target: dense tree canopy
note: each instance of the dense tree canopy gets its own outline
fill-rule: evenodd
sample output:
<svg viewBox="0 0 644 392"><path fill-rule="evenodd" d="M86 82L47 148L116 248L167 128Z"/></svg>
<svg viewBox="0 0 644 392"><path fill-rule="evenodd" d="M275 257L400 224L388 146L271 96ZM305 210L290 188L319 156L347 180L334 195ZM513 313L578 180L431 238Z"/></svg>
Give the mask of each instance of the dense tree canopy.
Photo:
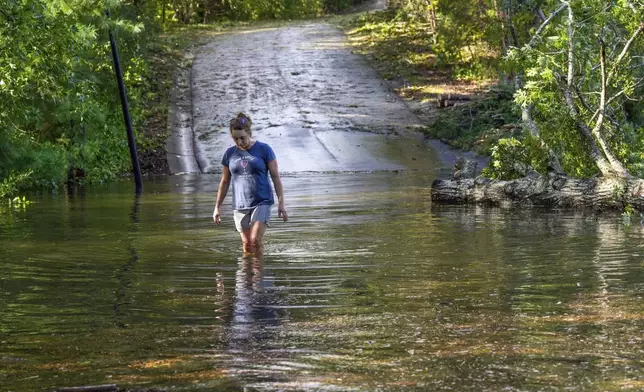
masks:
<svg viewBox="0 0 644 392"><path fill-rule="evenodd" d="M644 53L642 34L644 27L644 6L636 7L628 1L602 2L586 0L553 4L548 11L548 18L543 20L528 42L509 51L508 59L524 79L518 85L517 101L524 109L524 121L532 122L530 110L534 111L534 123L530 128L534 135L542 134L547 143L560 153L563 164L579 174L592 174L597 169L604 175L616 174L622 176L631 174L643 175L644 122L642 122L642 88L644 80L644 64L639 54ZM580 158L588 160L590 164L574 163Z"/></svg>
<svg viewBox="0 0 644 392"><path fill-rule="evenodd" d="M124 65L124 75L134 101L140 98L139 88L147 68L142 58L145 26L134 18L128 20L120 15L127 12L127 6L107 1L67 0L9 0L0 15L0 115L0 179L4 180L5 192L12 190L6 187L38 185L56 186L66 178L68 169L73 168L84 171L90 179L105 180L127 169L127 160L122 159L127 151L124 144L122 121L112 67L112 62L106 33L108 28L113 29L120 40L120 50ZM113 10L114 20L108 19L104 12L111 6L117 6ZM11 178L22 178L20 185Z"/></svg>

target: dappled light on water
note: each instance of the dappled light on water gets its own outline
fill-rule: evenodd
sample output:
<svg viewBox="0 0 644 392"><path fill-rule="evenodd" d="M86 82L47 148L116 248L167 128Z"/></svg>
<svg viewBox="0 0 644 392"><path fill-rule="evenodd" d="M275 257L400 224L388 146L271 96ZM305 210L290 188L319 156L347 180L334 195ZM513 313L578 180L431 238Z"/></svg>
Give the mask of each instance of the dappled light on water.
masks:
<svg viewBox="0 0 644 392"><path fill-rule="evenodd" d="M0 218L0 384L9 391L50 390L56 387L115 383L123 387L173 387L177 390L373 391L433 390L484 391L540 390L605 391L642 388L644 305L642 301L644 232L640 223L625 224L620 216L599 217L562 211L444 206L432 205L427 187L434 173L407 171L364 173L314 173L284 177L290 220L287 224L274 219L268 231L264 258L241 257L239 240L226 204L223 226L211 224L217 176L178 176L145 183L146 193L139 199L132 197L130 184L88 188L81 194L40 197L28 208Z"/></svg>

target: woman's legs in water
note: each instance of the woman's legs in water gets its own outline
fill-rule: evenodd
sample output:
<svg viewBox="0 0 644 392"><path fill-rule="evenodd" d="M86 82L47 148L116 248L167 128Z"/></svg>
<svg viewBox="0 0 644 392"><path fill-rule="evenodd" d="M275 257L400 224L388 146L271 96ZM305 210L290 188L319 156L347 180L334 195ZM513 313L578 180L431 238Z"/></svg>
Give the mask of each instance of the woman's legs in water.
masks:
<svg viewBox="0 0 644 392"><path fill-rule="evenodd" d="M242 243L242 248L244 257L245 256L252 254L254 252L252 248L251 237L251 229L249 228L244 230L240 232Z"/></svg>
<svg viewBox="0 0 644 392"><path fill-rule="evenodd" d="M263 238L267 224L270 218L271 205L260 205L252 209L244 210L235 210L234 215L235 225L241 236L244 255L253 254L262 254L264 249L263 246Z"/></svg>
<svg viewBox="0 0 644 392"><path fill-rule="evenodd" d="M262 221L257 221L252 224L250 231L250 238L251 246L253 250L256 255L262 255L264 251L263 240L264 235L266 228L266 224Z"/></svg>
<svg viewBox="0 0 644 392"><path fill-rule="evenodd" d="M263 238L266 228L266 223L259 221L255 221L252 225L250 229L243 230L240 234L241 235L243 252L244 255L254 254L259 255L263 254L264 249L263 242Z"/></svg>

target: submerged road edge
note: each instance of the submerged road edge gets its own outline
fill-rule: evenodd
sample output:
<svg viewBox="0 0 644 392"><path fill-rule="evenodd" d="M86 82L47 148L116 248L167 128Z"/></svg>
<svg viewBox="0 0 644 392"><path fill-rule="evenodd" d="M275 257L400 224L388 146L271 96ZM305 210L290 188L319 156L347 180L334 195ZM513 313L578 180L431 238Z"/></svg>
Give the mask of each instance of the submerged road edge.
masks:
<svg viewBox="0 0 644 392"><path fill-rule="evenodd" d="M192 66L194 55L190 53L186 54L185 62L178 67L175 83L170 90L168 98L168 115L167 120L168 134L168 138L166 142L166 157L171 174L196 173L201 173L202 171L195 154L194 141L193 118L192 113L193 109L192 98L191 78Z"/></svg>

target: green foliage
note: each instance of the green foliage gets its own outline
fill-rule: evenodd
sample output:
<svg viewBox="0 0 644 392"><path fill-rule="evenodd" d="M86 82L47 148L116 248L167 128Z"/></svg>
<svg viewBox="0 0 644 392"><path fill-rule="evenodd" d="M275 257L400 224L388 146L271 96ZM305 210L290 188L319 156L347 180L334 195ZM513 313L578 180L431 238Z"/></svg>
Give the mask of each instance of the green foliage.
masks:
<svg viewBox="0 0 644 392"><path fill-rule="evenodd" d="M622 214L623 217L628 218L629 218L634 215L638 211L629 204L626 204L624 207Z"/></svg>
<svg viewBox="0 0 644 392"><path fill-rule="evenodd" d="M105 181L126 170L129 157L122 146L125 134L107 34L110 28L117 39L132 115L138 126L142 124L140 103L145 91L144 79L150 69L143 57L149 37L141 20L151 18L142 9L126 5L118 0L27 0L9 2L0 15L0 63L0 101L3 105L0 116L0 178L11 183L16 190L32 187L55 188L65 181L70 167L87 174L85 179L89 181ZM112 18L108 20L103 12L110 6ZM29 177L14 173L29 173Z"/></svg>
<svg viewBox="0 0 644 392"><path fill-rule="evenodd" d="M629 49L622 58L617 61L626 44L644 19L644 7L632 7L630 3L621 1L608 3L592 0L571 1L574 35L570 37L568 31L568 9L553 18L531 45L524 45L510 50L506 59L508 69L525 74L523 88L515 94L517 104L525 106L532 104L534 117L542 131L542 136L560 155L565 171L580 176L588 176L597 173L597 166L590 156L589 142L579 131L581 123L591 129L596 128L602 87L600 61L602 50L606 53L606 99L608 103L605 113L607 117L601 126L600 133L606 142L609 151L625 164L632 173L640 176L644 173L643 136L644 122L640 116L643 110L641 85L644 78L644 68L634 55L644 51L644 35L633 41ZM578 119L572 117L563 93L568 82L568 65L572 66L572 78L574 106L579 113ZM546 13L554 11L561 3L545 2ZM569 49L571 43L575 60L570 64Z"/></svg>
<svg viewBox="0 0 644 392"><path fill-rule="evenodd" d="M644 109L641 98L644 91L644 71L639 54L644 52L644 33L632 40L644 20L644 5L641 0L607 2L596 0L576 0L569 3L574 17L572 38L568 31L568 9L562 8L562 2L553 0L497 1L449 0L393 0L388 3L397 15L396 20L426 21L434 27L432 35L436 66L451 67L453 76L461 79L489 77L498 69L504 70L500 79L512 81L517 75L522 84L515 96L517 106L530 107L543 141L557 153L566 172L583 177L597 174L597 164L590 154L591 142L580 130L582 126L591 129L598 127L602 139L606 141L607 149L602 152L612 154L626 165L630 172L639 176L644 175L644 135ZM468 120L467 107L443 112L428 130L429 134L449 141L452 145L464 148L474 146L477 119ZM607 106L603 123L598 125L602 73L599 65L602 49L606 54L606 94ZM564 93L571 65L573 105L579 115L573 117ZM537 30L548 16L558 9L563 11L549 19L536 37ZM574 58L569 58L569 44L573 45ZM502 54L503 62L498 64Z"/></svg>
<svg viewBox="0 0 644 392"><path fill-rule="evenodd" d="M589 149L587 141L576 131L575 124L570 115L564 102L560 101L556 94L550 94L551 103L547 106L548 111L536 110L533 112L534 118L538 123L541 131L540 136L545 143L556 152L564 171L569 174L578 177L589 177L597 173L597 167L594 162L589 156Z"/></svg>
<svg viewBox="0 0 644 392"><path fill-rule="evenodd" d="M2 159L0 163L0 180L2 184L0 188L0 198L15 195L22 190L35 187L55 188L66 179L66 173L69 154L63 147L50 142L35 143L28 138L24 137L6 138L7 135L0 132L0 155Z"/></svg>
<svg viewBox="0 0 644 392"><path fill-rule="evenodd" d="M230 0L229 5L228 17L235 20L255 20L278 19L292 19L318 16L322 13L324 6L323 0L288 0L284 1L268 0L264 1L252 0L238 0L234 1Z"/></svg>
<svg viewBox="0 0 644 392"><path fill-rule="evenodd" d="M342 12L357 4L362 3L366 0L203 0L199 1L189 0L174 0L169 2L172 18L184 24L201 23L210 23L226 19L235 20L267 20L284 19L282 20L316 17L325 13Z"/></svg>
<svg viewBox="0 0 644 392"><path fill-rule="evenodd" d="M431 36L433 50L436 56L436 66L453 69L453 75L460 79L475 79L496 77L498 73L499 54L504 50L498 45L502 40L502 30L499 21L494 1L414 0L394 0L389 2L390 8L396 12L397 19L413 21L417 23L427 23L432 27Z"/></svg>
<svg viewBox="0 0 644 392"><path fill-rule="evenodd" d="M465 150L473 150L482 154L491 154L491 149L498 139L519 136L520 130L518 125L519 119L513 101L512 89L507 86L500 85L491 89L481 98L468 103L439 111L434 122L426 126L425 133L432 138L439 139L453 147Z"/></svg>
<svg viewBox="0 0 644 392"><path fill-rule="evenodd" d="M23 196L21 197L14 197L13 199L9 199L9 205L17 209L24 209L31 204L31 201L25 198L27 197Z"/></svg>
<svg viewBox="0 0 644 392"><path fill-rule="evenodd" d="M489 178L507 180L517 179L526 175L531 169L541 173L546 173L548 162L548 152L544 150L538 140L527 136L523 141L513 138L506 138L498 140L498 143L492 148L491 155L490 165L483 170L483 175Z"/></svg>
<svg viewBox="0 0 644 392"><path fill-rule="evenodd" d="M101 182L112 179L117 175L128 171L130 167L129 154L127 143L121 133L105 134L99 139L91 140L85 143L79 152L73 166L80 168L91 167L92 171L82 171L83 181L92 182Z"/></svg>
<svg viewBox="0 0 644 392"><path fill-rule="evenodd" d="M360 2L355 0L324 0L324 10L331 13L337 12L341 12Z"/></svg>
<svg viewBox="0 0 644 392"><path fill-rule="evenodd" d="M362 16L351 22L349 35L363 37L361 50L373 61L374 66L385 79L393 79L399 77L414 82L428 76L435 68L435 57L432 47L431 34L428 24L409 21L392 21L392 14L385 12L380 12Z"/></svg>
<svg viewBox="0 0 644 392"><path fill-rule="evenodd" d="M12 198L18 193L23 184L27 183L34 172L30 170L22 173L18 173L12 172L5 176L0 184L0 199Z"/></svg>

